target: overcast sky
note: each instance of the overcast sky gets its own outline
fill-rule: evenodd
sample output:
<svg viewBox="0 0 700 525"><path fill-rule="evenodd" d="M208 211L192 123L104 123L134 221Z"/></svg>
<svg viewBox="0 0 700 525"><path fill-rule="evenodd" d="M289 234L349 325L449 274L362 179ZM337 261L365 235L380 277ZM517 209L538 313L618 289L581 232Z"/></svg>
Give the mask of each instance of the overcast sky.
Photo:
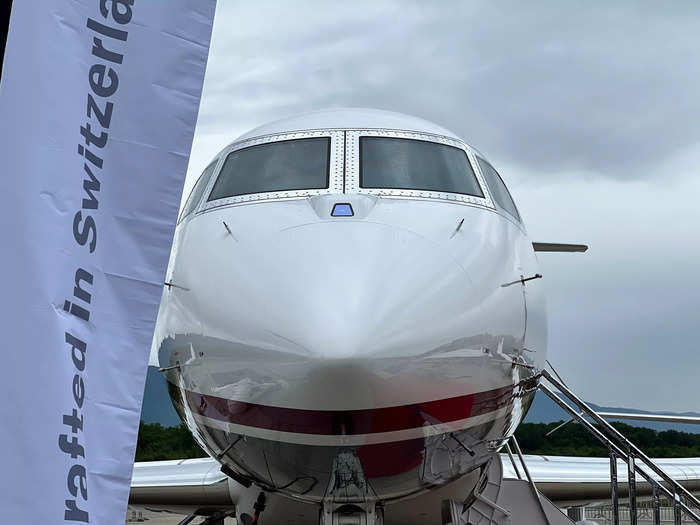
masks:
<svg viewBox="0 0 700 525"><path fill-rule="evenodd" d="M540 254L542 270L549 297L550 360L584 398L602 405L658 410L700 410L700 88L700 15L696 1L654 2L503 2L351 2L220 2L215 19L210 56L185 193L211 158L238 135L262 123L304 111L341 106L373 107L417 115L449 128L491 158L510 187L533 241L586 242L591 248L587 254Z"/></svg>

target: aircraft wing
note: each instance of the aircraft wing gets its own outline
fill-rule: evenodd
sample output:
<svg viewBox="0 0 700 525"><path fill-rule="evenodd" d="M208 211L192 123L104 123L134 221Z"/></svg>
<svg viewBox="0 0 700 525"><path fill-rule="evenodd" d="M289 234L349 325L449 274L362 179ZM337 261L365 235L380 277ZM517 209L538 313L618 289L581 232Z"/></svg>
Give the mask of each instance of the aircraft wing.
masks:
<svg viewBox="0 0 700 525"><path fill-rule="evenodd" d="M189 514L195 511L210 508L219 510L234 507L239 493L245 489L221 472L219 463L212 458L200 458L181 460L142 462L135 462L132 477L129 500L130 504L154 510L168 510L176 513Z"/></svg>
<svg viewBox="0 0 700 525"><path fill-rule="evenodd" d="M606 457L582 457L525 455L526 465L539 490L552 501L562 506L581 505L610 499L610 460ZM700 458L661 458L652 460L670 476L692 492L700 492ZM621 459L617 461L617 472L621 496L626 496L627 466ZM516 479L517 475L510 460L507 455L502 455L505 479ZM651 488L638 473L636 479L638 495L642 496L651 494ZM525 479L520 463L516 463L520 471L521 476ZM660 477L652 473L652 479L660 480Z"/></svg>
<svg viewBox="0 0 700 525"><path fill-rule="evenodd" d="M696 416L677 415L642 413L607 412L597 412L598 415L606 419L617 419L636 420L670 423L696 424L700 424L700 417Z"/></svg>
<svg viewBox="0 0 700 525"><path fill-rule="evenodd" d="M130 504L145 508L190 514L196 510L233 508L245 493L246 489L219 471L219 463L212 458L146 462L135 462L131 485ZM539 490L552 501L561 506L574 505L610 500L610 463L608 458L525 455L525 460L529 471ZM664 458L652 460L668 474L693 492L700 492L700 458ZM518 479L517 475L507 455L501 454L505 479ZM627 476L625 463L619 460L617 469L621 496L626 494L625 484ZM650 487L637 475L637 491L640 496L650 494ZM518 462L521 477L526 478Z"/></svg>

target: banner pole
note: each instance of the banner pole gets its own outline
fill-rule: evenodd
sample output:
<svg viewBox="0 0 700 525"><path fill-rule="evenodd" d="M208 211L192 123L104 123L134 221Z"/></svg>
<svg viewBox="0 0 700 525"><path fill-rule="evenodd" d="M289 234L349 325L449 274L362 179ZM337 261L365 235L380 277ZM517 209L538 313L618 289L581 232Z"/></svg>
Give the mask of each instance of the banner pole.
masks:
<svg viewBox="0 0 700 525"><path fill-rule="evenodd" d="M12 0L5 0L7 1L0 6L0 82L2 78L2 69L7 38L9 31L9 24L12 7Z"/></svg>

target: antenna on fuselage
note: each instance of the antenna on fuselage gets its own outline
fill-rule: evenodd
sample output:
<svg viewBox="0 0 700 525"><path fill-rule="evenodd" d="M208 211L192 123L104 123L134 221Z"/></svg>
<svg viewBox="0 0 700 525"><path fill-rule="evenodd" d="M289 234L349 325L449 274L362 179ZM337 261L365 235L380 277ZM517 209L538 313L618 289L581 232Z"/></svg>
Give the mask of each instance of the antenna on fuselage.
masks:
<svg viewBox="0 0 700 525"><path fill-rule="evenodd" d="M552 243L536 242L532 243L534 251L539 252L586 252L589 246L582 244Z"/></svg>

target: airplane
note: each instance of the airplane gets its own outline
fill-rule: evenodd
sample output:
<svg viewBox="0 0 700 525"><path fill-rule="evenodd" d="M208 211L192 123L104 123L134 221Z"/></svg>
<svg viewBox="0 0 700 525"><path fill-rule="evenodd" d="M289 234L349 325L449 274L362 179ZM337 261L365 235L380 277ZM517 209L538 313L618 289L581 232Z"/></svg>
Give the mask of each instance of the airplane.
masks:
<svg viewBox="0 0 700 525"><path fill-rule="evenodd" d="M535 252L582 252L586 245L533 242L502 178L485 156L449 130L425 120L397 113L370 109L330 109L279 120L251 130L220 151L202 172L183 208L176 229L152 350L165 377L175 409L211 459L136 464L130 501L194 516L211 514L210 523L234 514L241 523L317 524L361 523L371 525L446 523L443 501L462 500L476 489L485 466L507 444L530 407L546 362L547 334L544 283Z"/></svg>

